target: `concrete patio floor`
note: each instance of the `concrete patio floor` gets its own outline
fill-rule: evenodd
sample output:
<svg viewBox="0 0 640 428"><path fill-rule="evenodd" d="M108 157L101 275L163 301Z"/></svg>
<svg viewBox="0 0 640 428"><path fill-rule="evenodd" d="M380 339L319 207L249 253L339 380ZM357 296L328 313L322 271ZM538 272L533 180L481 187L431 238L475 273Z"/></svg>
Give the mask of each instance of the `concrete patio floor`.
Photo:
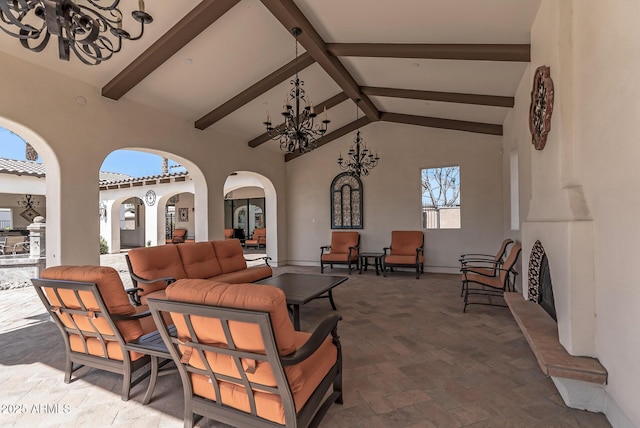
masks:
<svg viewBox="0 0 640 428"><path fill-rule="evenodd" d="M463 315L458 275L426 274L417 281L411 272L396 272L385 278L370 271L360 275L355 273L334 291L334 298L343 319L339 327L344 354L344 405L333 405L320 426L332 427L610 427L604 415L566 408L551 380L544 376L508 309L473 306ZM152 402L146 406L141 404L147 382L134 387L128 403L120 400L121 377L94 369L81 368L70 385L63 382L64 347L57 327L50 322L34 290L29 288L0 291L0 427L53 427L75 425L103 426L182 427L183 396L179 375L175 373L160 378ZM302 330L309 331L331 310L328 300L319 299L301 308ZM123 255L102 255L102 264L114 266L122 275L126 287L130 284ZM320 273L317 267L274 268L276 274L285 272ZM204 418L196 425L200 427L226 426ZM334 269L329 274L346 275L346 269Z"/></svg>

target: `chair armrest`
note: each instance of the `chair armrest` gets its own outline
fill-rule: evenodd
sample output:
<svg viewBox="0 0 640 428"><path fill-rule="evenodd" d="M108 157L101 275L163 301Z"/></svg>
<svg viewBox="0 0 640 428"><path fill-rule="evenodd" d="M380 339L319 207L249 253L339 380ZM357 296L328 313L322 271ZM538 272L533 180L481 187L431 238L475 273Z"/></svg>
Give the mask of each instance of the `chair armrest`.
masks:
<svg viewBox="0 0 640 428"><path fill-rule="evenodd" d="M140 282L144 284L149 284L161 281L165 281L167 286L176 281L176 279L172 277L164 277L153 279L146 279L138 276L132 272L130 272L131 277L137 282Z"/></svg>
<svg viewBox="0 0 640 428"><path fill-rule="evenodd" d="M289 355L280 358L281 362L283 366L294 365L303 361L313 354L330 334L336 339L338 339L337 332L337 325L340 320L342 320L342 316L338 314L331 314L326 317L323 320L316 328L309 339L295 352Z"/></svg>
<svg viewBox="0 0 640 428"><path fill-rule="evenodd" d="M476 253L466 253L468 254L463 254L459 257L462 259L466 258L469 256L480 257L484 257L493 259L495 256L495 255Z"/></svg>
<svg viewBox="0 0 640 428"><path fill-rule="evenodd" d="M140 306L141 304L140 295L139 297L138 291L144 291L143 289L138 287L134 287L134 288L125 289L126 293L128 294L130 299L134 304L136 306Z"/></svg>
<svg viewBox="0 0 640 428"><path fill-rule="evenodd" d="M127 320L138 320L146 317L151 316L151 314L150 310L148 310L143 312L129 315L113 315L112 313L111 317L114 321Z"/></svg>
<svg viewBox="0 0 640 428"><path fill-rule="evenodd" d="M494 275L486 275L473 271L474 266L467 266L469 267L465 267L461 268L461 272L466 275L467 272L469 272L483 276L487 277L491 277ZM516 271L512 269L506 269L497 267L491 269L494 269L497 271L500 271L510 273L517 275Z"/></svg>
<svg viewBox="0 0 640 428"><path fill-rule="evenodd" d="M391 246L387 247L384 247L383 250L385 257L387 254L387 250L391 250Z"/></svg>
<svg viewBox="0 0 640 428"><path fill-rule="evenodd" d="M331 249L331 245L325 245L320 247L322 251L323 250L329 250Z"/></svg>
<svg viewBox="0 0 640 428"><path fill-rule="evenodd" d="M461 259L460 262L463 267L467 266L486 267L498 267L503 264L502 260L497 261L493 260L483 259Z"/></svg>
<svg viewBox="0 0 640 428"><path fill-rule="evenodd" d="M247 259L245 258L246 261L253 261L264 260L265 264L268 266L270 266L269 263L270 260L272 260L272 258L268 256L262 256L264 257L260 257L252 259Z"/></svg>

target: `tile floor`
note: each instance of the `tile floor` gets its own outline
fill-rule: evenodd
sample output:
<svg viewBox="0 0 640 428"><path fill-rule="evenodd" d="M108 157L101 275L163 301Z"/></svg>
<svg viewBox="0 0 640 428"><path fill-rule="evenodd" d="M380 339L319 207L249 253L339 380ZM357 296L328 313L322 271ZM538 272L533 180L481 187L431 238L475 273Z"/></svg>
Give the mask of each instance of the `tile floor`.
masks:
<svg viewBox="0 0 640 428"><path fill-rule="evenodd" d="M458 275L426 274L417 281L411 272L396 272L384 278L371 271L361 274L355 273L335 290L334 297L343 318L339 328L344 354L344 405L334 405L320 425L325 427L610 427L604 415L566 408L551 380L542 374L526 342L508 309L472 306L463 315ZM181 383L177 373L160 378L152 402L145 407L141 403L147 383L136 386L128 403L120 400L121 380L119 376L91 369L80 369L77 380L63 384L64 349L57 328L49 320L32 288L0 291L0 427L52 427L84 424L92 426L181 427L183 403ZM326 298L309 303L301 309L302 329L310 331L331 309ZM113 265L128 283L123 255L103 256L102 264ZM319 273L319 268L284 267L275 269L276 273L293 272ZM204 418L196 426L217 427L222 425ZM330 274L346 274L346 269L334 269Z"/></svg>

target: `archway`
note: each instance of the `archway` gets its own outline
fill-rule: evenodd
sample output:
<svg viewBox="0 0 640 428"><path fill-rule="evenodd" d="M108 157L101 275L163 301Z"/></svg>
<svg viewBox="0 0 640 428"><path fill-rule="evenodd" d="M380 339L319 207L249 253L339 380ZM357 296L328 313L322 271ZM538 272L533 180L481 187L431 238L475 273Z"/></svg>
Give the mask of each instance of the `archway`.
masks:
<svg viewBox="0 0 640 428"><path fill-rule="evenodd" d="M111 253L120 251L121 243L118 238L119 225L115 221L120 212L119 207L127 198L136 197L142 200L144 204L145 222L144 245L152 246L165 244L167 239L167 203L177 208L176 215L182 217L177 219L179 225L188 230L189 238L195 240L206 240L208 236L207 209L207 186L203 173L191 161L169 153L143 148L118 149L157 155L159 167L162 159L171 159L181 170L177 172L169 171L165 162L158 174L148 175L141 172L123 176L110 181L100 181L100 205L101 213L104 206L110 215L107 227L110 231L109 248ZM183 195L181 204L168 201L178 199Z"/></svg>
<svg viewBox="0 0 640 428"><path fill-rule="evenodd" d="M278 259L278 247L277 196L275 187L271 181L266 177L260 174L249 171L236 171L227 178L224 185L223 196L226 196L233 192L243 189L258 188L264 192L264 207L255 204L252 211L251 203L247 204L248 209L247 216L246 228L254 227L259 224L266 228L267 237L266 244L266 251L268 256L277 261Z"/></svg>
<svg viewBox="0 0 640 428"><path fill-rule="evenodd" d="M26 194L39 194L46 195L46 262L47 266L52 266L60 264L61 240L61 232L60 167L57 157L52 149L40 135L26 126L0 116L0 126L12 132L17 135L32 146L38 154L42 162L45 172L44 187L44 192L42 189L31 192L32 187L29 187L30 192L23 192Z"/></svg>

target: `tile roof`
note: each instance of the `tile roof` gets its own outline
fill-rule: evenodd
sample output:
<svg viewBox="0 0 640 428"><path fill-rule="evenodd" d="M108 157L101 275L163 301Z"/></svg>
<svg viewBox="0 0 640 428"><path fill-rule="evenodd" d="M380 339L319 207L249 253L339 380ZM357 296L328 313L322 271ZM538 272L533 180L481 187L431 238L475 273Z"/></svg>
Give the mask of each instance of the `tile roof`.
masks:
<svg viewBox="0 0 640 428"><path fill-rule="evenodd" d="M32 161L17 160L0 158L0 174L26 175L30 176L45 177L45 169L43 164ZM152 180L175 177L188 176L188 171L139 177L134 177L124 174L105 171L99 171L99 183L101 186L118 184L137 181Z"/></svg>

